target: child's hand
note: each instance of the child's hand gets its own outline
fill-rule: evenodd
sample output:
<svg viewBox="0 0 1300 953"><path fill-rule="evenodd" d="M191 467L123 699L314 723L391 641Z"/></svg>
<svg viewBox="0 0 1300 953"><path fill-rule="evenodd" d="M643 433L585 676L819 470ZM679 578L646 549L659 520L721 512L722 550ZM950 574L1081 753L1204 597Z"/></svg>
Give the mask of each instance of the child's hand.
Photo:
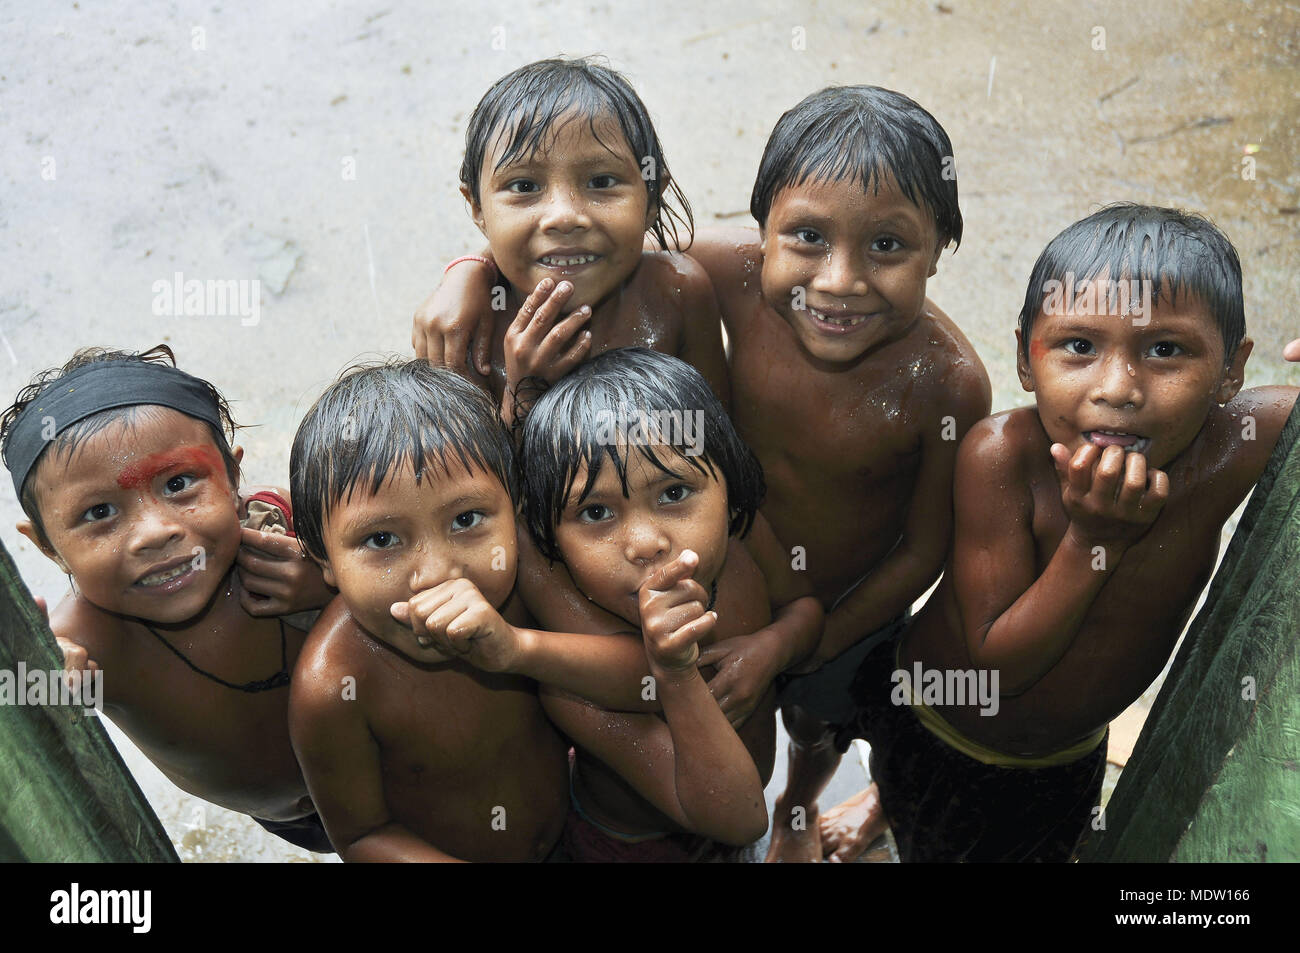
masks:
<svg viewBox="0 0 1300 953"><path fill-rule="evenodd" d="M88 653L84 646L67 639L56 637L56 644L62 654L63 660L63 669L65 673L75 671L80 672L83 679L89 677L91 673L99 671L100 667L97 662L89 658ZM69 682L69 689L73 687Z"/></svg>
<svg viewBox="0 0 1300 953"><path fill-rule="evenodd" d="M1300 362L1300 337L1286 345L1283 352L1283 356L1285 360L1293 362Z"/></svg>
<svg viewBox="0 0 1300 953"><path fill-rule="evenodd" d="M1168 475L1159 470L1148 470L1145 455L1135 452L1127 452L1121 447L1100 448L1087 442L1071 457L1063 444L1053 444L1051 451L1062 487L1062 500L1073 530L1089 545L1104 544L1126 547L1144 535L1161 511L1169 493Z"/></svg>
<svg viewBox="0 0 1300 953"><path fill-rule="evenodd" d="M639 591L641 625L647 654L652 670L677 671L694 667L699 656L698 641L712 630L717 620L716 612L706 611L710 594L690 576L699 563L699 556L688 548L671 562L653 573L644 581Z"/></svg>
<svg viewBox="0 0 1300 953"><path fill-rule="evenodd" d="M576 310L563 320L555 323L565 303L573 293L573 284L567 281L556 282L546 277L536 287L524 303L506 333L504 345L507 380L512 387L526 377L536 377L554 383L586 359L591 347L591 333L582 327L591 318L591 308L585 305Z"/></svg>
<svg viewBox="0 0 1300 953"><path fill-rule="evenodd" d="M491 307L492 285L497 273L493 267L474 262L463 262L448 271L439 287L416 311L413 318L412 343L416 356L428 360L431 364L446 366L473 380L475 372L485 379L491 372L491 350L494 316Z"/></svg>
<svg viewBox="0 0 1300 953"><path fill-rule="evenodd" d="M335 594L325 583L319 565L305 556L297 539L281 534L275 534L244 528L241 532L241 544L236 559L241 585L240 601L242 606L250 615L262 617L283 615L324 607Z"/></svg>
<svg viewBox="0 0 1300 953"><path fill-rule="evenodd" d="M518 648L518 633L482 595L472 581L459 577L418 593L409 601L394 604L390 610L394 618L411 629L415 639L421 648L435 650L448 658L459 659L487 672L508 672L515 661Z"/></svg>
<svg viewBox="0 0 1300 953"><path fill-rule="evenodd" d="M751 634L735 637L716 642L702 650L697 665L715 665L718 671L709 682L709 687L720 708L736 730L740 728L762 699L781 670L784 654L784 647L764 629Z"/></svg>

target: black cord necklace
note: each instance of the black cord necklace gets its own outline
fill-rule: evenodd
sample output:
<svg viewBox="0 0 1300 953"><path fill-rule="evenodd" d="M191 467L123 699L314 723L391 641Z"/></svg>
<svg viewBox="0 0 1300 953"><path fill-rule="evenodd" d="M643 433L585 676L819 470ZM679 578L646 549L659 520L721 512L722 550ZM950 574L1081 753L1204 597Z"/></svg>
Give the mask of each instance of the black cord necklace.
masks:
<svg viewBox="0 0 1300 953"><path fill-rule="evenodd" d="M257 693L278 688L290 684L290 676L287 669L287 654L286 639L283 620L278 620L279 624L281 644L281 663L280 670L269 678L238 684L232 683L199 668L165 638L146 623L142 623L147 630L192 670L198 674L225 687L249 693Z"/></svg>

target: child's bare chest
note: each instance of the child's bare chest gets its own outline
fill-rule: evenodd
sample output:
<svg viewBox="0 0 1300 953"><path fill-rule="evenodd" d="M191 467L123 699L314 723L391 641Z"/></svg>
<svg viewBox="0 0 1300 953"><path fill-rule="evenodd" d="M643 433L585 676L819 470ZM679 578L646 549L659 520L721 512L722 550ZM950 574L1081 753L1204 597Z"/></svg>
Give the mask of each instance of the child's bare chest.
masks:
<svg viewBox="0 0 1300 953"><path fill-rule="evenodd" d="M919 454L922 427L941 424L927 417L923 422L915 405L918 387L907 367L889 368L879 373L857 372L830 373L811 367L788 334L770 328L747 341L733 341L731 368L734 419L742 436L760 458L770 481L779 485L819 480L863 486L893 479Z"/></svg>
<svg viewBox="0 0 1300 953"><path fill-rule="evenodd" d="M487 674L446 666L424 668L385 656L356 682L356 700L364 705L370 730L379 746L385 774L400 776L458 777L478 774L543 716L532 685L522 678Z"/></svg>

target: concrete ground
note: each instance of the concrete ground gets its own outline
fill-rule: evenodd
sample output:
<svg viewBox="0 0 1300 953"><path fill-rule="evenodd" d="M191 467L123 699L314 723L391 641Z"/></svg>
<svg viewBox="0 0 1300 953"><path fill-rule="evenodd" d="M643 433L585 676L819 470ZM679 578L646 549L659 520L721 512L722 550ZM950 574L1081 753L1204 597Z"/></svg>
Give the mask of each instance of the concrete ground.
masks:
<svg viewBox="0 0 1300 953"><path fill-rule="evenodd" d="M1065 225L1109 201L1125 199L1203 210L1224 228L1242 253L1248 331L1257 343L1247 383L1300 382L1300 366L1282 364L1281 345L1297 335L1300 107L1300 13L1293 2L993 0L826 2L537 0L515 4L400 3L94 2L0 3L0 394L12 395L38 370L64 362L79 345L173 346L182 367L218 384L244 424L245 478L253 483L286 483L289 441L303 412L338 371L359 356L409 351L411 313L438 281L442 264L479 243L456 188L466 118L489 83L513 67L548 55L601 53L627 74L650 108L676 178L692 201L698 225L747 223L748 196L764 140L778 116L809 92L832 83L873 83L903 90L933 112L954 140L967 237L958 252L945 254L928 290L973 339L993 379L995 410L1029 402L1015 380L1012 330L1030 268L1041 247ZM127 757L187 859L290 859L274 841L242 820L184 797L129 751ZM256 324L234 314L197 317L155 313L156 288L187 278L262 282ZM21 514L11 489L0 490L0 536L34 592L57 601L66 582L12 527ZM845 791L859 784L846 758Z"/></svg>

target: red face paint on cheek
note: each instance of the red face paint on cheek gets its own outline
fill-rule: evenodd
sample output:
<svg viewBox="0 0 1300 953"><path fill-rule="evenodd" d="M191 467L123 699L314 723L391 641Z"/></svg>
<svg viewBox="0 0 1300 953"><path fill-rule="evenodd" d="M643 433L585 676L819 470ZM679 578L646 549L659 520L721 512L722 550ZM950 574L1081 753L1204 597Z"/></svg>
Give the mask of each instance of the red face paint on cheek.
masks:
<svg viewBox="0 0 1300 953"><path fill-rule="evenodd" d="M160 474L173 470L185 470L199 476L215 476L225 483L225 469L218 451L212 446L188 446L153 454L122 469L117 479L118 486L124 489L148 488Z"/></svg>
<svg viewBox="0 0 1300 953"><path fill-rule="evenodd" d="M1047 353L1048 349L1046 345L1039 339L1031 339L1029 350L1031 358L1036 359L1040 359Z"/></svg>

